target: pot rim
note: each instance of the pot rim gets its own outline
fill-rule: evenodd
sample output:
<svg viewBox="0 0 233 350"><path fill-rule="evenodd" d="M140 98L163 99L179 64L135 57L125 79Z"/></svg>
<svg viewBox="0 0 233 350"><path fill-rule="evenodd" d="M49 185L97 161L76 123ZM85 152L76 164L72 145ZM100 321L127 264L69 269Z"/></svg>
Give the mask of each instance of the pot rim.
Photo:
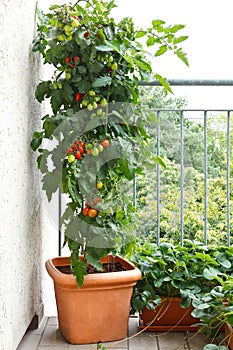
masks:
<svg viewBox="0 0 233 350"><path fill-rule="evenodd" d="M122 286L134 286L141 277L141 271L133 264L127 260L117 255L115 257L116 261L121 262L123 266L128 270L123 271L89 274L84 277L84 282L81 288L77 288L77 284L75 276L71 274L65 274L58 270L55 266L60 266L69 265L69 257L55 257L47 260L45 264L48 273L56 284L63 288L71 288L75 289L79 291L85 290L91 288L91 289L114 288L122 288ZM107 261L107 256L100 260L102 261Z"/></svg>

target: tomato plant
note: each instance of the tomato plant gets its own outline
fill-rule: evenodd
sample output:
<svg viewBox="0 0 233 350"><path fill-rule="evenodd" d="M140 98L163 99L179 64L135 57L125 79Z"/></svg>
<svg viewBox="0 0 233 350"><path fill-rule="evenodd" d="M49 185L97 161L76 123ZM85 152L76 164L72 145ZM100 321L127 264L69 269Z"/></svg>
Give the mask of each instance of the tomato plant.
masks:
<svg viewBox="0 0 233 350"><path fill-rule="evenodd" d="M36 36L33 42L33 51L41 53L44 63L54 67L50 79L39 82L34 95L40 103L48 99L51 105L51 113L42 117L42 131L35 133L31 144L34 151L39 148L38 164L42 173L43 187L50 201L57 189L68 195L69 201L61 221L64 228L65 237L71 251L71 266L76 265L80 250L84 250L84 261L90 259L92 264L98 267L100 258L109 252L126 252L135 240L134 234L137 224L137 216L130 190L134 177L145 172L146 164L152 163L155 158L154 149L148 149L142 142L150 139L148 125L156 122L156 116L142 111L142 106L137 106L139 99L139 81L157 79L167 92L171 90L166 80L153 72L150 57L162 56L166 51L172 52L188 65L187 58L179 44L188 37L177 33L185 27L180 25L169 26L163 20L154 20L150 26L140 30L136 29L131 17L126 17L118 22L114 18L112 11L116 6L115 1L79 0L71 4L52 5L47 13L38 10L39 21ZM85 271L77 268L75 273L78 285L82 285ZM56 140L57 144L49 150L41 143L45 140ZM85 202L92 203L98 197L102 198L98 203L98 209L83 206ZM54 169L50 171L47 162L51 157ZM147 52L147 47L154 50L152 55ZM91 245L98 241L97 248Z"/></svg>

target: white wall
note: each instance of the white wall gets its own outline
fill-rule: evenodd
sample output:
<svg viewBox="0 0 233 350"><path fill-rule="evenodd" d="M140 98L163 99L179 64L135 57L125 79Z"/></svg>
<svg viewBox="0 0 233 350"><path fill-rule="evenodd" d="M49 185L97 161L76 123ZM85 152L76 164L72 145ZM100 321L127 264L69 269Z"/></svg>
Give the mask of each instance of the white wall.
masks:
<svg viewBox="0 0 233 350"><path fill-rule="evenodd" d="M42 302L42 272L43 263L42 259L41 208L41 198L39 173L36 166L35 156L30 148L30 142L34 128L39 128L41 111L39 104L35 102L34 95L35 86L38 82L40 62L39 58L30 51L35 28L35 8L36 0L0 0L0 60L1 64L0 73L0 166L0 270L0 350L15 350L38 308Z"/></svg>

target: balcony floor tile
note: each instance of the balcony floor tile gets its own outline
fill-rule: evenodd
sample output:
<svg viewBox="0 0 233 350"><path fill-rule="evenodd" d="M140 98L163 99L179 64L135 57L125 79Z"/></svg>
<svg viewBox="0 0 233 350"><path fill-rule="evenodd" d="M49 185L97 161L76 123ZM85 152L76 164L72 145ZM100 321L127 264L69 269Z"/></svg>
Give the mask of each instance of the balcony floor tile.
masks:
<svg viewBox="0 0 233 350"><path fill-rule="evenodd" d="M142 332L138 330L138 321L136 317L130 317L129 322L129 327L128 338L117 342L110 342L103 344L106 350L182 350L186 350L190 349L195 350L202 350L204 345L208 343L208 338L202 334L196 335L198 334L187 332L171 332L167 333L157 332ZM97 350L97 344L73 345L66 342L66 341L59 331L58 326L57 317L50 317L43 320L40 327L36 330L27 332L16 350Z"/></svg>

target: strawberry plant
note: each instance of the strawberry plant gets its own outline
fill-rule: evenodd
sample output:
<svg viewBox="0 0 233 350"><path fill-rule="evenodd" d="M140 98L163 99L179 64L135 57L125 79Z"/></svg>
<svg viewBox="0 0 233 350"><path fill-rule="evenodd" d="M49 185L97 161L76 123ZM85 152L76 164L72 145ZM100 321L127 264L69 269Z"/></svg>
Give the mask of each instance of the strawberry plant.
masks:
<svg viewBox="0 0 233 350"><path fill-rule="evenodd" d="M123 254L131 250L135 239L135 230L137 223L137 217L130 189L135 175L144 173L147 166L152 166L155 161L163 164L162 160L155 155L155 150L147 146L156 124L155 114L140 107L139 80L149 81L156 78L167 91L171 91L166 79L153 71L150 59L152 47L154 57L162 55L167 51L171 51L188 66L188 61L180 45L188 36L178 35L185 25L167 25L163 20L153 20L150 27L143 29L137 29L131 18L124 18L117 23L112 16L112 11L116 5L114 1L78 0L73 4L51 5L49 14L38 11L39 20L36 37L33 42L33 51L42 54L44 64L52 64L53 70L50 79L42 81L37 85L35 96L40 103L49 98L52 112L42 118L42 130L35 132L31 145L34 151L38 150L38 164L42 174L43 187L49 200L58 189L69 196L70 200L61 221L64 228L65 238L71 251L70 261L73 272L76 276L79 287L82 285L84 276L87 272L85 267L87 262L100 269L100 258L110 252ZM52 146L47 150L44 140L52 140ZM53 163L53 171L48 166L48 159ZM85 256L80 262L80 252Z"/></svg>

